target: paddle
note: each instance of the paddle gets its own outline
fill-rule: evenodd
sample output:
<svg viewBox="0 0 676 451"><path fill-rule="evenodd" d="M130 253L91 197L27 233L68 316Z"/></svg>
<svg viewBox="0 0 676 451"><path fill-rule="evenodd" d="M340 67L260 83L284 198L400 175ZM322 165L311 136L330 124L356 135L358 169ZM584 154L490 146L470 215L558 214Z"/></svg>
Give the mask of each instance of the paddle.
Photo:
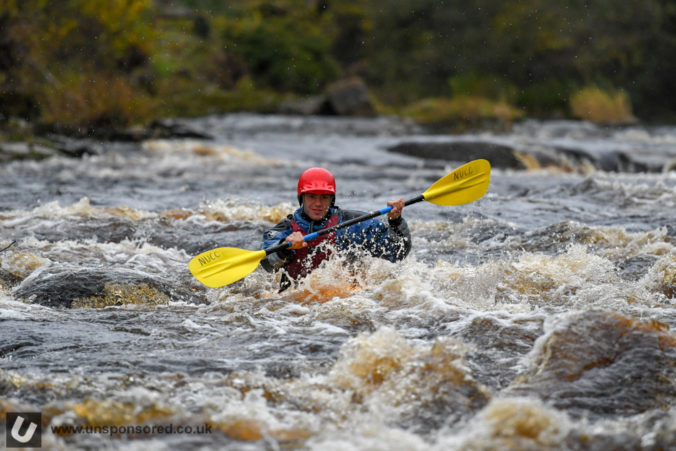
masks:
<svg viewBox="0 0 676 451"><path fill-rule="evenodd" d="M288 248L291 244L287 241L271 248L255 251L225 247L217 248L203 253L190 260L189 268L194 277L206 286L214 288L228 285L241 279L255 270L262 259L269 255ZM406 201L405 206L413 204L424 200L434 204L443 206L460 205L472 202L482 197L488 189L490 177L490 164L487 160L479 159L468 163L453 171L437 181L421 195ZM369 219L388 213L392 210L392 206L388 206L353 219L305 236L304 240L308 242L318 237Z"/></svg>

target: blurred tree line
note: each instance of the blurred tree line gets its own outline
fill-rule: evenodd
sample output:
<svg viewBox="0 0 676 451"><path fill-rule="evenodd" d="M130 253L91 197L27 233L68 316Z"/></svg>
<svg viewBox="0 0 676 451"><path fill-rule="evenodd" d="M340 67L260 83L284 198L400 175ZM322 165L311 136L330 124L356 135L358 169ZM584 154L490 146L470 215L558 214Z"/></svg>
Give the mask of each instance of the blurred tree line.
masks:
<svg viewBox="0 0 676 451"><path fill-rule="evenodd" d="M377 0L59 0L1 0L0 5L0 122L16 118L67 129L127 125L173 115L187 116L236 111L274 112L284 100L320 94L333 82L344 77L359 77L366 83L380 112L408 115L424 121L464 119L473 115L511 120L522 115L538 117L577 117L604 122L627 122L635 116L648 121L672 121L676 116L676 102L668 92L675 92L676 0L573 0L566 2L550 0L475 0L398 0L390 3Z"/></svg>

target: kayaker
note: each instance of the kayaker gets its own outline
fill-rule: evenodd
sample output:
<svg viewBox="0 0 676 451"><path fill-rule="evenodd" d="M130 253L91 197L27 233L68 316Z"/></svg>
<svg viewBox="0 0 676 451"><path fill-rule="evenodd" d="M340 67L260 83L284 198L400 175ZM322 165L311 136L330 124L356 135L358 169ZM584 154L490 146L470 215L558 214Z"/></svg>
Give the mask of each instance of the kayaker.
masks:
<svg viewBox="0 0 676 451"><path fill-rule="evenodd" d="M264 233L263 238L262 249L266 249L286 241L292 243L289 248L267 256L261 262L262 267L270 273L284 268L285 272L282 279L280 292L289 287L293 280L299 280L307 275L329 257L332 250L345 251L355 248L364 250L374 257L382 258L393 262L401 260L407 256L411 248L411 237L406 221L401 215L404 204L403 198L388 201L386 205L394 207L387 215L387 221L376 218L363 221L329 234L323 235L308 243L304 241L303 236L363 215L364 212L341 209L335 205L336 189L335 179L331 172L323 168L310 168L302 173L298 181L297 190L297 197L300 207L293 213Z"/></svg>

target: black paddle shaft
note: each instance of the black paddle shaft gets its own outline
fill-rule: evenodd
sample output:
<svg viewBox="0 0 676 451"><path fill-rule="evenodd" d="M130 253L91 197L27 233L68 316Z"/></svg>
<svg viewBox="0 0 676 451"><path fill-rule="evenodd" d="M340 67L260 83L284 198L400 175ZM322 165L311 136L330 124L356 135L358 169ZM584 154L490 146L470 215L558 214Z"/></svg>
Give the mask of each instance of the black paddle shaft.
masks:
<svg viewBox="0 0 676 451"><path fill-rule="evenodd" d="M366 214L338 224L329 228L320 230L311 234L306 235L306 241L310 241L322 236L333 232L340 229L345 228L360 222L377 217L390 211L391 207L386 207L380 210L375 210ZM290 242L283 242L276 246L266 249L266 256L286 249L290 246ZM425 200L424 195L420 195L405 201L404 207L416 203Z"/></svg>

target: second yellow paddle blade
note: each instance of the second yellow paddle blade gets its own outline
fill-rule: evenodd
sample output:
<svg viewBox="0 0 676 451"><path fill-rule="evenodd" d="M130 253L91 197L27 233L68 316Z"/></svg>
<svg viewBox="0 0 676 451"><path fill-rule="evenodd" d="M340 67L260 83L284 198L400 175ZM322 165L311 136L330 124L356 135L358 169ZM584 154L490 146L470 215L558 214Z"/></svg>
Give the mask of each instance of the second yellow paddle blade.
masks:
<svg viewBox="0 0 676 451"><path fill-rule="evenodd" d="M241 279L255 270L260 262L266 255L265 250L253 251L235 248L221 247L203 253L193 258L189 263L189 268L194 277L206 286L213 288L221 287L232 283Z"/></svg>
<svg viewBox="0 0 676 451"><path fill-rule="evenodd" d="M488 188L490 179L490 163L484 159L480 159L469 162L435 182L428 190L423 193L425 200L438 205L448 206L453 205L460 205L472 202L482 197L486 192Z"/></svg>

